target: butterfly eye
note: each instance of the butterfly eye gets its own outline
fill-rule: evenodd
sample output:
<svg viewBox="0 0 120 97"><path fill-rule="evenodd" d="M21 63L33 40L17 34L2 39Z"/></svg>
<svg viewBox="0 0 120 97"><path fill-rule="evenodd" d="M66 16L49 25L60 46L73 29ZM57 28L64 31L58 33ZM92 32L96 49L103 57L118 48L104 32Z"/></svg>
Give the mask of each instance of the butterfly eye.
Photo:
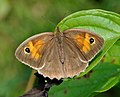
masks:
<svg viewBox="0 0 120 97"><path fill-rule="evenodd" d="M90 41L90 44L92 44L96 41L95 40L92 36L89 41Z"/></svg>
<svg viewBox="0 0 120 97"><path fill-rule="evenodd" d="M30 48L26 47L25 46L24 51L25 53L29 54L30 52Z"/></svg>

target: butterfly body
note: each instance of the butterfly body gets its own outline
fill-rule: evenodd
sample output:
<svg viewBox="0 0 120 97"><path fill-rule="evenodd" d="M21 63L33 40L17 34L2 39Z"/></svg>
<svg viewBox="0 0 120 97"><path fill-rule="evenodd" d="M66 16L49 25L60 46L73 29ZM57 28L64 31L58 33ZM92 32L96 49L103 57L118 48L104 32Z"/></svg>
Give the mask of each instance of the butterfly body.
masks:
<svg viewBox="0 0 120 97"><path fill-rule="evenodd" d="M49 32L47 32L33 36L24 41L17 49L15 54L18 60L37 70L38 72L39 73L44 75L42 76L48 77L52 79L55 78L59 79L63 78L72 77L79 74L79 73L84 71L88 65L89 61L91 61L100 50L102 47L104 43L104 42L103 38L96 34L89 31L84 30L80 29L69 29L62 32L59 31L59 29L58 27L55 33Z"/></svg>
<svg viewBox="0 0 120 97"><path fill-rule="evenodd" d="M59 27L54 35L55 38L57 43L58 50L59 58L61 63L64 64L64 55L63 44L63 40L64 42L63 37L64 37L62 32L59 31Z"/></svg>

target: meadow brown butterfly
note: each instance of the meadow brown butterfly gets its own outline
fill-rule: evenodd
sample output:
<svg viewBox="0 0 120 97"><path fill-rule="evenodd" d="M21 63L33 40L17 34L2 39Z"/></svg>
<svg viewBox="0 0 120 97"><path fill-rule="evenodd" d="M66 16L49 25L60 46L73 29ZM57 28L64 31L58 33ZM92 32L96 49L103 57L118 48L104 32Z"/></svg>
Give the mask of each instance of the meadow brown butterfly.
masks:
<svg viewBox="0 0 120 97"><path fill-rule="evenodd" d="M91 61L95 56L101 49L102 48L104 43L104 39L98 35L89 31L77 28L69 29L62 32L61 33L58 27L55 33L50 32L46 32L39 34L33 36L24 41L17 49L15 53L16 56L18 60L27 65L38 71L38 73L43 75L44 77L48 77L51 79L55 78L58 79L72 77L79 74L79 73L84 71L88 65L89 61Z"/></svg>

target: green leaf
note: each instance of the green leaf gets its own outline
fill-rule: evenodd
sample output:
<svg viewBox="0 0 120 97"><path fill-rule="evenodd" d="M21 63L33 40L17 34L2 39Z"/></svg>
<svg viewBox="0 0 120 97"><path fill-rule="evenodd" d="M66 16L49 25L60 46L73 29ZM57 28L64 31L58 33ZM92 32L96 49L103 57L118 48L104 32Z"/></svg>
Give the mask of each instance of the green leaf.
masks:
<svg viewBox="0 0 120 97"><path fill-rule="evenodd" d="M90 64L90 65L86 70L85 72L81 73L80 77L81 76L82 76L86 74L88 72L99 63L100 60L113 45L120 37L120 15L116 14L117 13L102 10L98 9L93 9L95 10L90 10L80 11L70 15L62 20L57 26L58 27L59 27L61 31L63 31L67 29L74 28L79 28L86 29L92 31L96 33L104 38L105 42L104 46L101 52L101 53L98 54L96 58L94 58Z"/></svg>
<svg viewBox="0 0 120 97"><path fill-rule="evenodd" d="M61 84L59 86L55 86L50 89L49 96L52 97L89 97L94 94L95 91L96 93L96 90L100 90L102 86L104 90L107 90L107 88L104 88L106 84L106 82L110 81L109 82L109 86L113 85L114 81L112 84L112 81L116 78L114 77L120 76L120 66L118 65L114 65L110 63L101 63L103 64L99 64L93 69L92 73L91 73L89 78L86 78L82 77L81 79L77 79L66 81L65 81ZM108 80L112 79L111 80L111 81Z"/></svg>
<svg viewBox="0 0 120 97"><path fill-rule="evenodd" d="M104 38L105 42L104 46L100 53L91 61L89 65L90 65L86 70L86 71L80 74L81 75L75 78L78 78L84 75L93 69L94 72L92 74L89 79L86 79L82 77L80 80L67 80L62 83L59 87L54 87L50 90L49 95L50 93L50 97L89 97L95 93L96 92L103 92L109 89L118 83L120 74L120 67L119 65L115 65L107 61L105 61L110 63L104 63L104 62L100 64L96 68L95 66L99 63L102 58L107 52L120 38L120 15L119 15L115 13L98 9L93 9L95 10L90 10L80 11L70 15L62 20L57 26L58 27L59 27L61 31L72 28L80 28L89 30L96 33ZM116 53L118 53L119 52L118 47L116 48L114 48L113 51L117 49ZM118 57L120 58L119 55ZM119 44L118 42L117 44ZM95 70L94 68L95 67Z"/></svg>
<svg viewBox="0 0 120 97"><path fill-rule="evenodd" d="M120 51L120 40L118 40L110 49L106 54L104 57L103 61L106 62L111 62L112 64L116 64L120 65L120 53L119 55Z"/></svg>
<svg viewBox="0 0 120 97"><path fill-rule="evenodd" d="M101 87L101 89L96 91L97 92L104 92L108 90L118 83L120 78L119 79L120 76L116 76L112 78L111 78L106 82L104 86Z"/></svg>

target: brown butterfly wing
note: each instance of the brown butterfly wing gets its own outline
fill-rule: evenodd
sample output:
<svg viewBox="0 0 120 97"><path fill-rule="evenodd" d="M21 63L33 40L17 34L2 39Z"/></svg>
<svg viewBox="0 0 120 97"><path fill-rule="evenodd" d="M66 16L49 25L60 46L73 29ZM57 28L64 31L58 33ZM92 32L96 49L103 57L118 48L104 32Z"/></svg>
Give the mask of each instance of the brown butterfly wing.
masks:
<svg viewBox="0 0 120 97"><path fill-rule="evenodd" d="M41 60L43 56L43 54L47 45L52 41L53 37L54 36L52 32L47 32L45 33L44 33L36 35L33 36L24 41L17 49L15 53L16 56L18 60L22 62L23 63L24 63L29 66L37 70L38 68L42 68L43 66L43 64L40 64ZM24 50L27 48L31 49L30 50L30 52L28 53Z"/></svg>
<svg viewBox="0 0 120 97"><path fill-rule="evenodd" d="M64 38L64 47L63 45L64 51L64 53L65 57L64 55L65 60L63 66L66 79L68 77L74 77L74 76L79 74L79 73L84 71L88 65L87 61L86 63L81 61L81 57L79 53L79 51L75 46L73 42L69 39L68 38Z"/></svg>
<svg viewBox="0 0 120 97"><path fill-rule="evenodd" d="M64 77L64 73L62 67L62 65L60 61L58 53L58 48L56 40L55 42L55 37L46 47L47 49L45 51L41 61L41 65L42 63L44 67L41 69L41 67L38 71L39 73L45 75L43 76L48 77L52 79L55 78L59 79Z"/></svg>
<svg viewBox="0 0 120 97"><path fill-rule="evenodd" d="M61 63L60 60L61 60L60 58L58 48L59 50L58 42L56 42L54 35L55 34L48 32L50 33L39 34L32 37L28 39L20 45L16 51L16 57L22 62L37 70L38 70L39 73L42 74L47 77L50 77L51 79L56 78L58 79L63 78L72 77L78 74L83 71L84 71L87 66L88 62L89 61L97 54L102 47L104 42L104 40L100 37L99 36L88 31L86 31L79 29L71 29L63 32L64 36L63 37L63 45L64 59L64 63ZM95 43L91 45L89 40L90 40L91 37L95 39ZM25 49L26 47L30 48L30 53L28 54L25 53Z"/></svg>
<svg viewBox="0 0 120 97"><path fill-rule="evenodd" d="M85 62L89 61L99 52L102 47L104 43L104 42L103 38L94 33L92 33L92 32L80 29L76 29L78 28L74 29L70 29L63 32L65 36L66 37L70 39L79 50L80 57L83 62Z"/></svg>

